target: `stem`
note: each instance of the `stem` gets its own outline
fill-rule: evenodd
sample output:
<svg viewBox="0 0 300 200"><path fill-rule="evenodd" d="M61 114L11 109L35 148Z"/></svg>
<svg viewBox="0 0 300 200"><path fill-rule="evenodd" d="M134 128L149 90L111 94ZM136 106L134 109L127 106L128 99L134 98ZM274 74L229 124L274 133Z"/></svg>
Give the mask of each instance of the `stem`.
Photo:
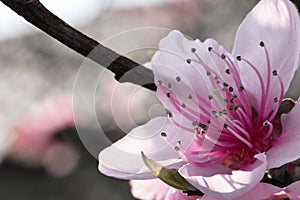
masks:
<svg viewBox="0 0 300 200"><path fill-rule="evenodd" d="M94 61L104 67L115 73L115 79L122 82L130 82L142 86L151 90L155 91L156 87L153 80L153 73L150 69L146 68L130 59L121 55L102 45L93 39L85 35L69 25L52 13L38 0L2 0L0 1L10 8L29 22L49 35L80 54ZM124 76L127 72L129 73L125 76Z"/></svg>

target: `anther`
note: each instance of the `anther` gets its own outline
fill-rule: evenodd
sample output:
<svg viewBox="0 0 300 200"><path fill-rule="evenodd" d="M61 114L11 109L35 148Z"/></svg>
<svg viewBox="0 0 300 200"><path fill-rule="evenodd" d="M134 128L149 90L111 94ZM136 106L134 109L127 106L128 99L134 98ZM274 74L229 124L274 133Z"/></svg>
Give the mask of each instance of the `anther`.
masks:
<svg viewBox="0 0 300 200"><path fill-rule="evenodd" d="M212 51L213 48L212 47L208 47L208 51Z"/></svg>
<svg viewBox="0 0 300 200"><path fill-rule="evenodd" d="M242 58L241 56L237 56L236 58L239 62L240 60L241 62Z"/></svg>
<svg viewBox="0 0 300 200"><path fill-rule="evenodd" d="M239 107L239 105L235 105L234 108L234 110L237 110Z"/></svg>
<svg viewBox="0 0 300 200"><path fill-rule="evenodd" d="M165 132L161 132L161 136L163 137L167 137L167 133Z"/></svg>
<svg viewBox="0 0 300 200"><path fill-rule="evenodd" d="M167 92L166 95L169 99L170 97L170 92Z"/></svg>
<svg viewBox="0 0 300 200"><path fill-rule="evenodd" d="M205 130L201 130L200 134L203 135L207 132Z"/></svg>
<svg viewBox="0 0 300 200"><path fill-rule="evenodd" d="M207 73L207 76L209 76L211 75L211 72L207 71L206 75Z"/></svg>
<svg viewBox="0 0 300 200"><path fill-rule="evenodd" d="M263 41L262 41L258 44L262 47L266 46L265 45Z"/></svg>
<svg viewBox="0 0 300 200"><path fill-rule="evenodd" d="M189 64L191 64L191 59L187 59L186 62Z"/></svg>
<svg viewBox="0 0 300 200"><path fill-rule="evenodd" d="M182 80L181 79L178 75L176 78L176 82L177 80L178 82Z"/></svg>
<svg viewBox="0 0 300 200"><path fill-rule="evenodd" d="M273 70L272 72L273 76L277 76L278 74L277 70Z"/></svg>
<svg viewBox="0 0 300 200"><path fill-rule="evenodd" d="M230 69L226 69L225 72L225 73L230 74Z"/></svg>
<svg viewBox="0 0 300 200"><path fill-rule="evenodd" d="M192 95L191 94L187 97L190 99L192 99Z"/></svg>
<svg viewBox="0 0 300 200"><path fill-rule="evenodd" d="M172 88L172 84L170 83L168 83L168 88Z"/></svg>
<svg viewBox="0 0 300 200"><path fill-rule="evenodd" d="M204 128L202 129L207 130L208 126L204 124L200 123L199 122L199 127Z"/></svg>
<svg viewBox="0 0 300 200"><path fill-rule="evenodd" d="M180 151L180 148L177 146L174 147L175 151Z"/></svg>
<svg viewBox="0 0 300 200"><path fill-rule="evenodd" d="M196 48L191 48L191 52L194 53L196 52Z"/></svg>
<svg viewBox="0 0 300 200"><path fill-rule="evenodd" d="M225 82L223 83L224 87L228 87L229 85Z"/></svg>
<svg viewBox="0 0 300 200"><path fill-rule="evenodd" d="M186 108L186 104L184 103L182 103L181 106L182 108Z"/></svg>
<svg viewBox="0 0 300 200"><path fill-rule="evenodd" d="M278 102L278 98L276 97L273 98L274 103L277 103Z"/></svg>
<svg viewBox="0 0 300 200"><path fill-rule="evenodd" d="M224 99L224 102L227 103L228 103L228 99Z"/></svg>
<svg viewBox="0 0 300 200"><path fill-rule="evenodd" d="M158 84L161 85L162 85L162 80L158 80Z"/></svg>
<svg viewBox="0 0 300 200"><path fill-rule="evenodd" d="M198 121L193 121L192 124L192 126L197 126L201 123Z"/></svg>
<svg viewBox="0 0 300 200"><path fill-rule="evenodd" d="M229 91L232 92L235 90L231 87L229 87Z"/></svg>
<svg viewBox="0 0 300 200"><path fill-rule="evenodd" d="M262 124L265 126L269 126L269 122L267 121L266 121Z"/></svg>
<svg viewBox="0 0 300 200"><path fill-rule="evenodd" d="M207 123L210 124L212 122L209 120L207 120Z"/></svg>
<svg viewBox="0 0 300 200"><path fill-rule="evenodd" d="M242 86L237 89L241 92L244 90L244 87Z"/></svg>
<svg viewBox="0 0 300 200"><path fill-rule="evenodd" d="M213 95L209 95L208 97L210 101L211 100L213 99Z"/></svg>
<svg viewBox="0 0 300 200"><path fill-rule="evenodd" d="M171 112L172 111L166 110L167 116L167 117L171 118L173 116Z"/></svg>
<svg viewBox="0 0 300 200"><path fill-rule="evenodd" d="M223 126L226 130L228 128L228 124L224 124Z"/></svg>
<svg viewBox="0 0 300 200"><path fill-rule="evenodd" d="M227 58L226 57L225 54L222 54L221 57L223 59Z"/></svg>

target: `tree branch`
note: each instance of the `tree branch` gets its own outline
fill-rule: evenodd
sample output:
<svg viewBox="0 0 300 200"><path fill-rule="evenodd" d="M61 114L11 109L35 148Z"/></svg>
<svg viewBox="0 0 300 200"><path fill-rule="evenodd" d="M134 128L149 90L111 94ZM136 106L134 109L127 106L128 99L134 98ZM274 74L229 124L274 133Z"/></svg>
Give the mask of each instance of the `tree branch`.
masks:
<svg viewBox="0 0 300 200"><path fill-rule="evenodd" d="M121 79L122 82L130 82L155 91L156 87L153 81L153 72L149 69L146 68L130 59L119 54L102 45L93 39L85 35L69 25L52 13L38 0L0 0L6 5L29 22L46 33L62 43L85 57L86 57L105 67L114 73L115 73L115 79L119 81ZM130 71L128 76L123 77L123 75Z"/></svg>

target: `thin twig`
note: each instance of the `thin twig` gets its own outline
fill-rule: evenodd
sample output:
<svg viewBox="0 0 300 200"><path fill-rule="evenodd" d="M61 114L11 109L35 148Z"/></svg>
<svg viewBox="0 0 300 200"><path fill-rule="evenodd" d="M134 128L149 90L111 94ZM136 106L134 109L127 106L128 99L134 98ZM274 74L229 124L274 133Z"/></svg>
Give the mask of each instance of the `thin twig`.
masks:
<svg viewBox="0 0 300 200"><path fill-rule="evenodd" d="M62 43L85 57L89 58L106 68L115 73L115 79L124 82L130 82L155 91L156 87L153 83L153 72L149 69L146 68L130 59L119 54L102 45L93 39L85 35L69 25L52 13L38 0L0 0L6 5L29 22L46 33ZM127 73L127 76L123 76Z"/></svg>

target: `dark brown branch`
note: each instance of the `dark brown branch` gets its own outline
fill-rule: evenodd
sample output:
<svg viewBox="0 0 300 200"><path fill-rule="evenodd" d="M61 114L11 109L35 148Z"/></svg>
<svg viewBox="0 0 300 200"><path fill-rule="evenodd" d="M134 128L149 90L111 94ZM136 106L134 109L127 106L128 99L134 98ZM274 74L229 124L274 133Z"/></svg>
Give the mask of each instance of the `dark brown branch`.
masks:
<svg viewBox="0 0 300 200"><path fill-rule="evenodd" d="M37 0L0 0L6 5L29 22L46 33L70 48L82 55L89 58L113 72L116 80L121 80L121 82L129 82L140 85L152 90L157 90L153 82L153 75L152 71L135 62L130 59L120 55L100 44L96 41L80 32L69 25L52 13ZM129 72L127 76L123 75Z"/></svg>

